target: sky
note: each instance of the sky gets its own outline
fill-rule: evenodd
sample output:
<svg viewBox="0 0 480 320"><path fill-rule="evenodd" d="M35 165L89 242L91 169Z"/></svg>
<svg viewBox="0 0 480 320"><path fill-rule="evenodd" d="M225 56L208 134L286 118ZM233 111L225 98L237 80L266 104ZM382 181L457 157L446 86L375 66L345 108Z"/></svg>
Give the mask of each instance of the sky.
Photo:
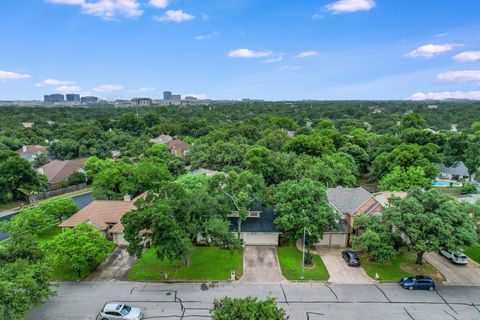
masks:
<svg viewBox="0 0 480 320"><path fill-rule="evenodd" d="M41 99L45 93L77 93L102 97L107 99L141 97L161 98L165 89L179 94L218 99L239 99L246 98L271 100L430 99L463 98L480 99L480 0L202 0L0 0L0 100Z"/></svg>

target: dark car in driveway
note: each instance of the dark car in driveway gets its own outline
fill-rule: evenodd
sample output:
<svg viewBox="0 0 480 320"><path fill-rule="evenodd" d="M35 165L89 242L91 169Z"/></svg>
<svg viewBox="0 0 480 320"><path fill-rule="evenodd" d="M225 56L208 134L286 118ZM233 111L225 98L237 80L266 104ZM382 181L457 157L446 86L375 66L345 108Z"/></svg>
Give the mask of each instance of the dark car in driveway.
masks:
<svg viewBox="0 0 480 320"><path fill-rule="evenodd" d="M403 288L411 290L428 290L433 291L435 288L435 283L433 279L429 277L425 276L417 276L415 275L410 277L406 277L400 280L400 284Z"/></svg>
<svg viewBox="0 0 480 320"><path fill-rule="evenodd" d="M347 262L348 266L360 266L360 260L358 255L355 251L351 250L344 250L343 252L342 250L342 255L343 259Z"/></svg>

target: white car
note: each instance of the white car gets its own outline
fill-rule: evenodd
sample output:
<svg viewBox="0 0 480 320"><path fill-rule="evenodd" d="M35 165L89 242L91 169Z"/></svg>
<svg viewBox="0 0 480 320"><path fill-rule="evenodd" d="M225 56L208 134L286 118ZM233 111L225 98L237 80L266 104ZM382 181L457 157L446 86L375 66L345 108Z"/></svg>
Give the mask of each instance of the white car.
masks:
<svg viewBox="0 0 480 320"><path fill-rule="evenodd" d="M96 319L99 320L143 320L143 314L141 309L137 307L132 307L128 305L122 303L114 302L109 302L104 306L102 310L98 315Z"/></svg>
<svg viewBox="0 0 480 320"><path fill-rule="evenodd" d="M468 264L468 260L466 255L461 252L456 252L449 250L447 250L442 248L439 250L439 254L445 257L450 260L451 263L457 264L464 265Z"/></svg>

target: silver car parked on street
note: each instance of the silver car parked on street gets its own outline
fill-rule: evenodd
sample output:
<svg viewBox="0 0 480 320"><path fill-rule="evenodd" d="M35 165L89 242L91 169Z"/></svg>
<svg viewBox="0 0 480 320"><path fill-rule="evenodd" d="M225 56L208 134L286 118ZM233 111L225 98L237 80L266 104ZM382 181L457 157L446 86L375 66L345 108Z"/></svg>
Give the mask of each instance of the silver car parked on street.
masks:
<svg viewBox="0 0 480 320"><path fill-rule="evenodd" d="M97 316L96 320L143 320L143 314L141 309L137 307L132 307L128 305L122 303L116 302L108 302L103 308Z"/></svg>

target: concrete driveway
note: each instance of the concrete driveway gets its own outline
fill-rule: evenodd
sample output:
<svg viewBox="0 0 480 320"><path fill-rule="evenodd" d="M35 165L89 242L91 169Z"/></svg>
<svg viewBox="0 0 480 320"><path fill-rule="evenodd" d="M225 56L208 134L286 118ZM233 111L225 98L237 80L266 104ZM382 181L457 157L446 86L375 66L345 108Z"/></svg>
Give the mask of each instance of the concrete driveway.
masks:
<svg viewBox="0 0 480 320"><path fill-rule="evenodd" d="M424 259L444 275L448 283L453 284L473 284L480 285L480 265L473 260L469 258L469 262L466 266L452 264L448 259L435 252L431 252L424 255Z"/></svg>
<svg viewBox="0 0 480 320"><path fill-rule="evenodd" d="M89 275L86 279L86 281L124 281L128 280L128 272L136 258L129 255L125 247L117 247L103 263L98 266L96 270Z"/></svg>
<svg viewBox="0 0 480 320"><path fill-rule="evenodd" d="M332 283L345 284L370 284L374 282L365 272L362 267L349 267L346 263L344 259L342 258L341 253L344 249L336 248L332 248L316 247L317 251L321 257L330 275L328 282Z"/></svg>
<svg viewBox="0 0 480 320"><path fill-rule="evenodd" d="M284 277L282 276L277 256L275 247L271 246L245 246L243 253L243 259L244 269L242 282L249 283L279 283L285 281Z"/></svg>

